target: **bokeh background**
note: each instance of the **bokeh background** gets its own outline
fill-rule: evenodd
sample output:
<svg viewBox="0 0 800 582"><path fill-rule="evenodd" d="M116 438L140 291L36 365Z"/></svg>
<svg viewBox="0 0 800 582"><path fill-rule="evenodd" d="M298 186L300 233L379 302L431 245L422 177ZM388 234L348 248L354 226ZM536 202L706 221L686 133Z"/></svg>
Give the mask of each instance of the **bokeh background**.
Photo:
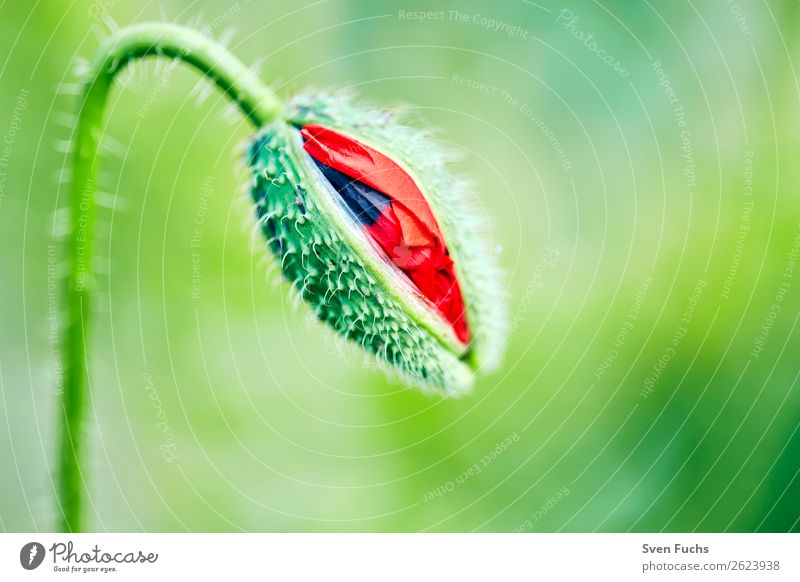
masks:
<svg viewBox="0 0 800 582"><path fill-rule="evenodd" d="M464 155L459 170L471 178L506 268L513 329L505 366L460 400L429 397L387 379L310 322L305 307L296 308L252 228L240 151L252 130L217 92L196 96L194 71L153 61L133 67L112 96L106 131L97 265L99 289L93 324L91 412L85 434L91 450L91 528L103 531L797 531L800 527L800 331L800 163L799 5L795 0L487 2L320 0L315 2L49 1L0 3L0 392L0 530L52 530L58 513L54 500L59 265L58 209L66 204L69 142L74 127L76 64L92 55L113 25L164 19L203 27L249 64L262 60L262 73L284 97L310 86L356 90L372 103L408 103L416 123L441 128L440 139Z"/></svg>

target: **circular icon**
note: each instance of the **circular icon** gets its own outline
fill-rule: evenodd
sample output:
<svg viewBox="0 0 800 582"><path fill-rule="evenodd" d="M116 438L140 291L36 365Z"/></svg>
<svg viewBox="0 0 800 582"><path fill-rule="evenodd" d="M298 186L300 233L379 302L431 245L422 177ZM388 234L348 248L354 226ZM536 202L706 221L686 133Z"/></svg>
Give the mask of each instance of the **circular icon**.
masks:
<svg viewBox="0 0 800 582"><path fill-rule="evenodd" d="M37 542L29 542L23 546L20 552L20 562L23 568L27 570L32 570L41 565L45 557L45 549L43 545Z"/></svg>

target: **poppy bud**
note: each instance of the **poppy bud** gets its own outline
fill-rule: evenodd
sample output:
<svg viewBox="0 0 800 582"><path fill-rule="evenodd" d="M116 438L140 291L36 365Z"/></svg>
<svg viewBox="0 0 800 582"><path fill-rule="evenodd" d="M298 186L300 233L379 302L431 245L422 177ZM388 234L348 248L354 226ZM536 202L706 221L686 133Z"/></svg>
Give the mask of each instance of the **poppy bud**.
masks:
<svg viewBox="0 0 800 582"><path fill-rule="evenodd" d="M318 318L412 381L450 393L469 387L476 371L497 366L506 332L507 320L498 273L479 222L465 204L465 187L443 170L446 158L422 132L394 123L386 112L364 110L341 97L321 94L297 97L286 107L256 75L220 44L191 29L167 23L141 23L116 32L104 44L86 75L77 122L72 175L68 276L65 287L67 313L63 337L64 367L60 421L61 443L58 494L64 532L82 530L82 506L86 491L86 470L81 461L83 423L88 385L87 341L92 290L91 268L95 177L106 103L115 77L127 64L146 57L165 56L190 64L221 89L259 130L250 145L251 189L259 224L285 275Z"/></svg>
<svg viewBox="0 0 800 582"><path fill-rule="evenodd" d="M252 170L251 192L260 226L286 277L321 320L411 380L452 393L469 387L476 371L495 368L502 352L507 320L499 274L480 221L470 209L464 184L443 170L448 157L422 131L397 124L387 112L364 110L340 95L299 95L289 104L282 119L263 128L250 144L249 159Z"/></svg>

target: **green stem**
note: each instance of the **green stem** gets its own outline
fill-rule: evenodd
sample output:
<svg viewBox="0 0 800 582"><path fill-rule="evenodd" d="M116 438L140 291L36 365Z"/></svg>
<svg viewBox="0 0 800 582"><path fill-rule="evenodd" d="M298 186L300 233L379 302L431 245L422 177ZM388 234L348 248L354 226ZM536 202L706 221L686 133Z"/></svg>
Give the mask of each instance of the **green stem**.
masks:
<svg viewBox="0 0 800 582"><path fill-rule="evenodd" d="M170 24L153 23L135 25L115 33L101 49L85 84L76 135L71 207L71 232L68 250L69 270L66 289L67 317L63 341L64 365L58 497L61 509L63 532L77 532L83 528L82 504L87 492L86 474L81 468L83 430L82 426L88 382L87 341L91 294L93 283L91 271L93 227L96 210L94 195L104 108L115 76L131 61L150 56L161 56L180 60L199 70L235 101L256 127L268 124L280 115L281 105L272 91L253 73L224 47L194 30Z"/></svg>

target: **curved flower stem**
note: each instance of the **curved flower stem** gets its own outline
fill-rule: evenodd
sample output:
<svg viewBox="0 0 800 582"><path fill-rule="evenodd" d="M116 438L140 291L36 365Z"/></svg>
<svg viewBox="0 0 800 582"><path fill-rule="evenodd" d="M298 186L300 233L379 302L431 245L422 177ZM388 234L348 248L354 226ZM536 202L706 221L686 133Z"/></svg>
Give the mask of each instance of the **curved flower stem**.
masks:
<svg viewBox="0 0 800 582"><path fill-rule="evenodd" d="M83 528L82 504L86 493L86 475L81 469L83 430L82 426L88 382L87 341L91 294L93 284L91 267L93 228L96 205L94 195L104 109L115 75L133 60L150 56L161 56L185 62L213 81L235 102L256 127L268 124L280 115L281 105L272 91L251 71L224 47L196 31L172 24L153 23L135 25L115 33L102 48L84 85L76 135L70 215L71 225L68 250L69 271L66 286L67 320L62 342L64 365L58 498L60 505L63 531L76 532Z"/></svg>

